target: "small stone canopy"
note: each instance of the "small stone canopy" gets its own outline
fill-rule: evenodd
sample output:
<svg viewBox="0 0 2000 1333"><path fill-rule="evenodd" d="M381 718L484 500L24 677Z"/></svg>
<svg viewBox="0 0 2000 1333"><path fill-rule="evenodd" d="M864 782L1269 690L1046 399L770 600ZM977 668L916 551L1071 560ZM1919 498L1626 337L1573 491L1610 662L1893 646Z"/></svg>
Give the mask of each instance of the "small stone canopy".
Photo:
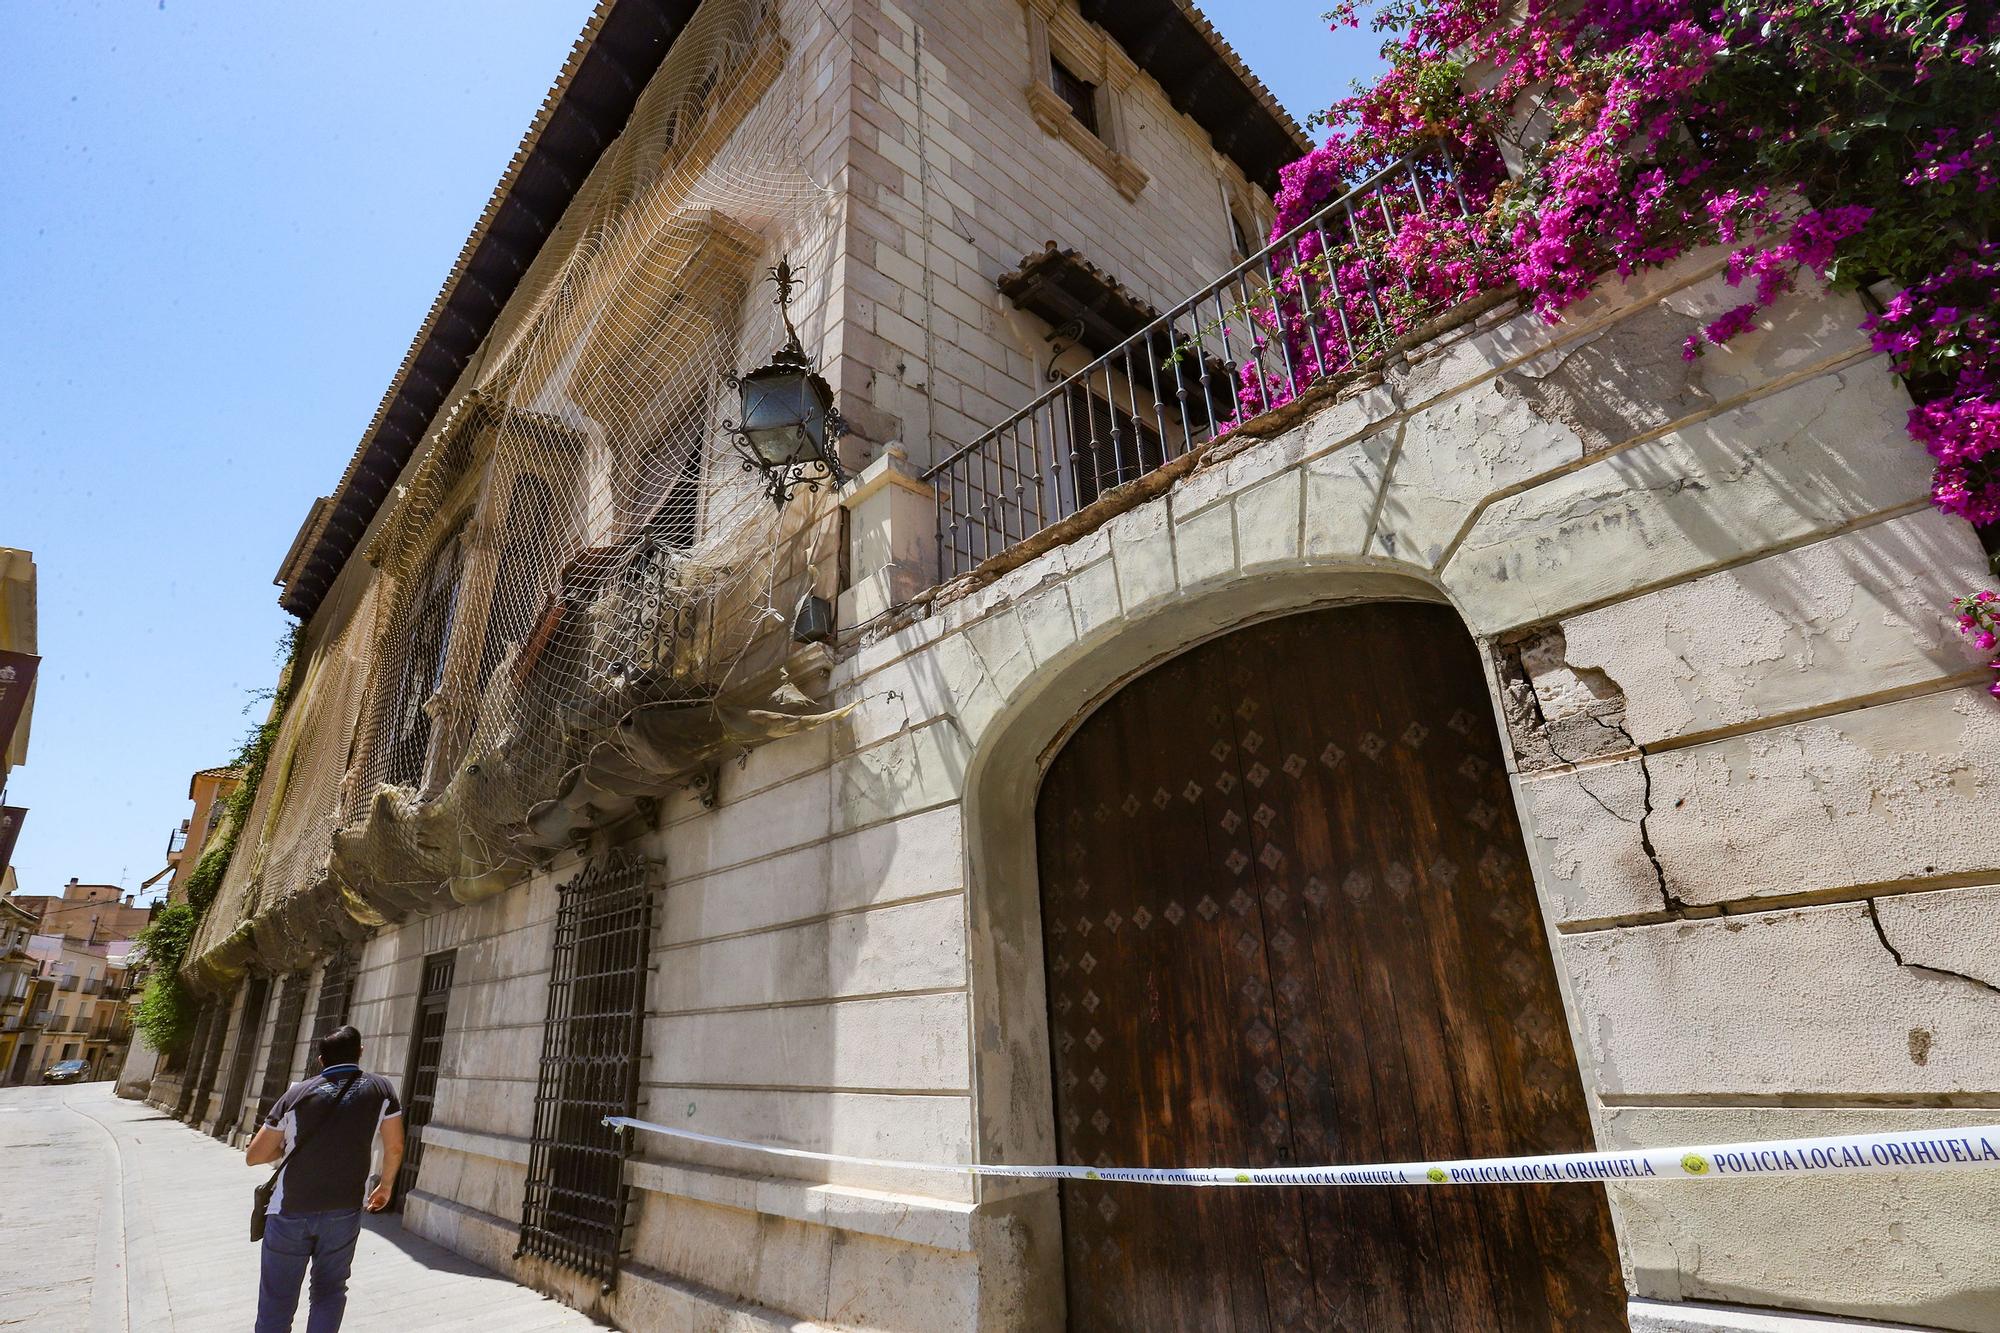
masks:
<svg viewBox="0 0 2000 1333"><path fill-rule="evenodd" d="M1018 308L1042 319L1057 331L1071 329L1077 344L1100 356L1158 319L1160 311L1071 248L1060 248L1050 240L1044 250L1024 257L1014 269L998 278L997 287Z"/></svg>
<svg viewBox="0 0 2000 1333"><path fill-rule="evenodd" d="M1168 391L1176 388L1166 367L1172 365L1179 349L1197 339L1197 329L1161 322L1161 311L1076 251L1049 241L1043 250L1024 257L1014 269L998 278L997 287L1016 307L1045 321L1051 328L1050 344L1074 344L1097 358L1106 355L1158 322L1160 326L1145 338L1143 350L1135 343L1122 369L1128 374L1143 376L1147 368L1157 367ZM1210 355L1204 368L1189 368L1187 389L1200 396L1193 377L1205 373L1211 385L1211 422L1231 416L1230 398L1236 375L1230 366Z"/></svg>

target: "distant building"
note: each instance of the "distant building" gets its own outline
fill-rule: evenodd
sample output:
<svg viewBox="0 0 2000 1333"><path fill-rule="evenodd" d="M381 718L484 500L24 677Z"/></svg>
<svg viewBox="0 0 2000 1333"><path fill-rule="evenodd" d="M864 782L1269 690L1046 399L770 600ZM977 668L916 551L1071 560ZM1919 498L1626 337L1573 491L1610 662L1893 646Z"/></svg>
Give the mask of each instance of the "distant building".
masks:
<svg viewBox="0 0 2000 1333"><path fill-rule="evenodd" d="M172 873L165 900L170 906L187 898L187 882L198 865L227 808L229 797L240 787L243 777L242 770L224 766L200 770L191 776L188 797L193 803L193 811L170 835L166 860Z"/></svg>
<svg viewBox="0 0 2000 1333"><path fill-rule="evenodd" d="M41 934L59 935L68 940L86 945L133 940L151 919L154 908L142 906L117 885L85 884L73 876L59 895L13 894L9 901L35 914Z"/></svg>
<svg viewBox="0 0 2000 1333"><path fill-rule="evenodd" d="M5 791L10 770L26 761L35 681L39 664L36 601L36 568L29 552L0 546L0 892L6 891L5 877L26 811L6 801Z"/></svg>
<svg viewBox="0 0 2000 1333"><path fill-rule="evenodd" d="M30 1001L34 991L39 964L29 951L29 942L36 932L38 921L34 914L4 898L0 898L0 1085L9 1082L17 1047L24 1043L32 1051L40 1028L31 1024Z"/></svg>
<svg viewBox="0 0 2000 1333"><path fill-rule="evenodd" d="M165 869L148 881L149 885L165 875L171 875L162 905L169 906L186 901L190 880L225 817L230 797L244 780L241 769L224 766L203 769L191 775L188 794L194 810L169 835ZM121 1070L117 1071L119 1096L144 1097L158 1075L178 1075L184 1063L185 1051L158 1052L143 1041L131 1045ZM142 957L135 962L133 986L135 990L145 982L146 963Z"/></svg>
<svg viewBox="0 0 2000 1333"><path fill-rule="evenodd" d="M154 908L140 905L116 885L85 884L73 876L59 895L10 894L0 899L8 920L30 922L26 951L35 963L31 991L20 1008L9 1064L0 1064L0 1083L31 1081L40 1070L62 1059L85 1059L92 1063L93 1078L117 1074L130 1041L130 982L127 962L135 939L152 918ZM0 1028L5 1028L4 1005L0 1005ZM5 939L6 927L0 924L0 939ZM9 985L0 980L0 994Z"/></svg>
<svg viewBox="0 0 2000 1333"><path fill-rule="evenodd" d="M41 1071L60 1061L84 1059L91 1067L90 1079L110 1078L122 1064L131 1035L129 968L130 940L83 945L59 936L31 936L24 950L36 968L27 981L26 1013L0 1077L3 1083L33 1082Z"/></svg>

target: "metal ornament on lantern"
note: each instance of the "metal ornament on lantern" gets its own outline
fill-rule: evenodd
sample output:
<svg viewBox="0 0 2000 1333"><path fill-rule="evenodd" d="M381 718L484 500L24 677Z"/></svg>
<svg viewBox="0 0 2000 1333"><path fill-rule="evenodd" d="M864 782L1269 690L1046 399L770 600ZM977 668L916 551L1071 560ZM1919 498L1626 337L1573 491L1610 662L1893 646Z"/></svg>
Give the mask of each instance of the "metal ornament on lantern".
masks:
<svg viewBox="0 0 2000 1333"><path fill-rule="evenodd" d="M816 493L822 481L837 486L847 479L834 446L850 430L835 406L831 387L814 369L814 360L804 349L789 312L792 290L802 282L786 256L767 272L779 291L776 301L789 339L768 364L728 380L740 394L741 422L725 420L723 426L744 459L743 468L763 473L766 493L781 510L801 485Z"/></svg>

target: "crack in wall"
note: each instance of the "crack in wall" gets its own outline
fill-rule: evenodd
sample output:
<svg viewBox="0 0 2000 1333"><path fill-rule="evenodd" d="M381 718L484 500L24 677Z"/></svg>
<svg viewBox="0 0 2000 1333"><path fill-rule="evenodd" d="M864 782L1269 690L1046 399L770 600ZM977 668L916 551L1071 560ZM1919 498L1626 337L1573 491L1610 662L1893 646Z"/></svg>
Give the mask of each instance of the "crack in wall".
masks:
<svg viewBox="0 0 2000 1333"><path fill-rule="evenodd" d="M1613 724L1592 713L1591 720L1622 738L1636 756L1642 780L1642 812L1637 824L1642 851L1650 863L1666 911L1678 915L1687 912L1687 904L1671 890L1665 870L1651 835L1650 820L1655 812L1653 801L1653 783L1648 754L1623 724Z"/></svg>
<svg viewBox="0 0 2000 1333"><path fill-rule="evenodd" d="M1911 970L1959 980L1995 994L2000 994L2000 985L1956 970L1909 961L1888 937L1879 913L1876 897L1865 898L1868 916L1879 942L1899 966Z"/></svg>
<svg viewBox="0 0 2000 1333"><path fill-rule="evenodd" d="M1619 737L1636 757L1642 779L1641 814L1636 821L1614 809L1583 780L1580 762L1565 754L1555 743L1555 729L1545 710L1533 678L1524 664L1519 644L1502 650L1524 690L1532 721L1549 753L1576 773L1580 789L1611 818L1637 827L1641 849L1651 866L1664 911L1675 916L1685 916L1689 906L1673 892L1651 834L1650 821L1655 812L1653 802L1653 781L1647 752L1622 723L1611 723L1593 711L1584 714L1590 721ZM1598 674L1609 684L1609 677L1599 670Z"/></svg>

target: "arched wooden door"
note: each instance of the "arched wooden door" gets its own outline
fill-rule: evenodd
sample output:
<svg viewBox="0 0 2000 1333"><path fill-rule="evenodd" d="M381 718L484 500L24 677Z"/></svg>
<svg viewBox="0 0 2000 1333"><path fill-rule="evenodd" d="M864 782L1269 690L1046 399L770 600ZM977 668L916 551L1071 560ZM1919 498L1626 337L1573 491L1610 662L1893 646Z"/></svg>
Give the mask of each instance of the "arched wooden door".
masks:
<svg viewBox="0 0 2000 1333"><path fill-rule="evenodd" d="M1381 602L1302 614L1241 630L1188 652L1128 685L1089 718L1055 760L1038 802L1038 833L1058 1141L1064 1162L1150 1166L1322 1164L1588 1150L1594 1145L1476 648L1448 608ZM1070 1328L1080 1330L1360 1330L1594 1330L1624 1327L1625 1301L1606 1198L1600 1185L1205 1189L1077 1182L1061 1186Z"/></svg>

